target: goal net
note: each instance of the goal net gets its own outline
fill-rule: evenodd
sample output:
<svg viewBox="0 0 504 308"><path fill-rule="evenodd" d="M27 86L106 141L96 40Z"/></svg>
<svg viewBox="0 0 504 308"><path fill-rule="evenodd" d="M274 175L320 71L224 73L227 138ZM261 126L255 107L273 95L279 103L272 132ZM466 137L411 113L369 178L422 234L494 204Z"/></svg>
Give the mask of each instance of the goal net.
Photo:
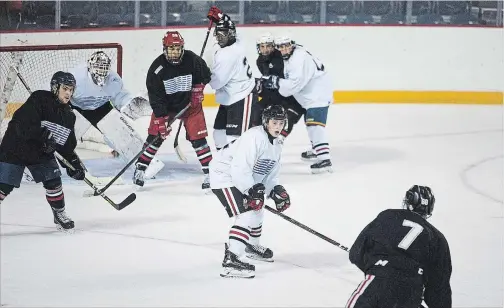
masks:
<svg viewBox="0 0 504 308"><path fill-rule="evenodd" d="M68 71L72 68L86 63L93 52L100 50L105 52L112 60L111 68L122 76L122 45L113 43L106 43L102 44L89 44L13 46L0 47L0 143L14 112L26 101L30 94L17 75L18 71L24 79L31 90L49 90L51 78L56 71ZM79 142L78 147L96 151L107 152L111 150L104 141L102 135L92 126Z"/></svg>

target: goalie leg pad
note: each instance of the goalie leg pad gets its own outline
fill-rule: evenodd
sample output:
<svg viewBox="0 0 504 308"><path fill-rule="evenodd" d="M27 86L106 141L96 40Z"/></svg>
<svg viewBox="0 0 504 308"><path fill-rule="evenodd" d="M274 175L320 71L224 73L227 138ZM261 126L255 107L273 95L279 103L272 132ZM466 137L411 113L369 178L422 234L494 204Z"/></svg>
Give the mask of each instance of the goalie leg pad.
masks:
<svg viewBox="0 0 504 308"><path fill-rule="evenodd" d="M81 140L84 135L89 129L92 125L79 111L74 111L75 117L76 115L76 120L74 128L75 133L76 137L77 140Z"/></svg>
<svg viewBox="0 0 504 308"><path fill-rule="evenodd" d="M116 110L114 108L99 122L97 126L111 144L114 149L115 150L120 153L120 157L126 162L128 162L136 156L140 152L143 147L144 142L138 133L134 129L131 123L127 119L126 117ZM156 163L156 168L153 168L149 178L154 176L165 166L162 162L155 158L153 158L151 164ZM151 171L147 169L146 174Z"/></svg>

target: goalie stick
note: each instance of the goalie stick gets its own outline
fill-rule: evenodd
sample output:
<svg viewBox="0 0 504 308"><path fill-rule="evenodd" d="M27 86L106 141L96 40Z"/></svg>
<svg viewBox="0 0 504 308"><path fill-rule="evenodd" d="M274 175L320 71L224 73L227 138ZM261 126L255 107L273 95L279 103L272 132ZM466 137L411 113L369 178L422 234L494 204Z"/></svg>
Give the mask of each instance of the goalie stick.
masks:
<svg viewBox="0 0 504 308"><path fill-rule="evenodd" d="M146 143L141 150L141 151L136 154L134 158L129 161L117 175L113 177L111 181L103 187L103 188L91 191L85 191L84 194L85 197L96 196L100 195L104 192L123 174L143 153L147 148L159 140L160 136L158 134L150 143ZM183 108L180 112L176 114L174 118L169 120L168 126L170 126L173 122L181 117L190 106L190 104Z"/></svg>
<svg viewBox="0 0 504 308"><path fill-rule="evenodd" d="M96 185L104 185L108 182L112 180L112 177L97 177L90 175L88 171L83 164L83 167L86 172L86 176L90 181ZM17 76L22 83L29 94L33 94L31 89L24 78L20 73L15 67L11 67L16 73ZM28 173L27 174L26 170L22 173L24 173L24 178L28 181L33 181L33 177ZM123 184L121 178L121 180L118 184Z"/></svg>
<svg viewBox="0 0 504 308"><path fill-rule="evenodd" d="M120 203L116 203L112 200L106 195L102 192L102 193L98 194L103 198L111 205L117 210L119 211L123 209L135 201L136 197L136 193L132 193L121 202ZM56 151L54 154L58 160L60 160L66 167L72 169L70 170L75 170L75 168L63 157L58 153ZM88 185L96 192L98 189L86 176L83 181Z"/></svg>
<svg viewBox="0 0 504 308"><path fill-rule="evenodd" d="M174 148L177 155L179 159L185 163L187 163L187 159L180 149L178 139L183 122L184 121L180 120L176 135L175 134L174 144ZM211 19L210 18L209 24L207 30L205 39L200 53L200 57L203 57L204 51L206 47L211 29L213 24L213 20Z"/></svg>
<svg viewBox="0 0 504 308"><path fill-rule="evenodd" d="M265 205L265 209L271 212L272 213L277 215L284 219L301 228L326 241L347 252L349 251L349 248L344 246L330 238L318 232L299 222L280 212L274 209L267 205Z"/></svg>

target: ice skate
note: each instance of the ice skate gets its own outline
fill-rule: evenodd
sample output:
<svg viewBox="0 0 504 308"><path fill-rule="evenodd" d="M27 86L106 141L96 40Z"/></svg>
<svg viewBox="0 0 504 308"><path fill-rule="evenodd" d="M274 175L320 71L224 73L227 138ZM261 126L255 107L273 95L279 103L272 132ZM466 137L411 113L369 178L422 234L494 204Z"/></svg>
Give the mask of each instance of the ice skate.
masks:
<svg viewBox="0 0 504 308"><path fill-rule="evenodd" d="M142 163L137 163L136 166L133 177L133 184L136 185L136 188L139 189L144 186L145 180L145 170L147 169L147 165L146 165Z"/></svg>
<svg viewBox="0 0 504 308"><path fill-rule="evenodd" d="M254 245L248 244L245 250L246 254L247 257L251 259L256 260L267 262L272 262L274 261L273 257L273 253L271 249L265 247L260 245Z"/></svg>
<svg viewBox="0 0 504 308"><path fill-rule="evenodd" d="M326 172L332 173L333 172L332 168L332 164L330 160L328 159L324 160L322 160L310 166L312 174L317 174L321 173Z"/></svg>
<svg viewBox="0 0 504 308"><path fill-rule="evenodd" d="M311 150L307 150L309 151L302 152L301 155L301 159L304 161L313 161L317 159L317 155Z"/></svg>
<svg viewBox="0 0 504 308"><path fill-rule="evenodd" d="M239 259L237 255L230 251L227 244L225 244L225 255L224 259L222 263L222 271L220 276L226 278L255 278L255 266L251 264L243 262Z"/></svg>
<svg viewBox="0 0 504 308"><path fill-rule="evenodd" d="M66 214L65 209L65 208L60 209L52 208L51 206L52 212L53 210L54 222L58 230L70 233L73 233L74 223L74 221Z"/></svg>

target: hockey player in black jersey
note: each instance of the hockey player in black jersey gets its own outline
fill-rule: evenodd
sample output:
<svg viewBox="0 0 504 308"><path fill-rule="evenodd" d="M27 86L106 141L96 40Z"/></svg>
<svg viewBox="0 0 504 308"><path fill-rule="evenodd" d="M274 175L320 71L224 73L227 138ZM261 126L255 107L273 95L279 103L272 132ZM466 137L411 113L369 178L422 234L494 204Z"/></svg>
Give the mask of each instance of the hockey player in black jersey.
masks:
<svg viewBox="0 0 504 308"><path fill-rule="evenodd" d="M281 52L275 48L274 40L272 35L268 33L264 33L256 42L257 51L259 55L256 61L257 66L262 75L265 76L275 75L284 78L284 61ZM283 137L287 137L292 131L294 124L296 124L305 113L306 111L296 100L293 96L285 97L281 96L277 91L279 90L263 88L260 94L261 100L260 101L264 108L271 105L278 104L282 105L287 112L287 124L281 134ZM316 159L315 154L313 154Z"/></svg>
<svg viewBox="0 0 504 308"><path fill-rule="evenodd" d="M163 53L155 59L148 70L146 83L149 99L153 112L146 142L150 144L159 134L161 138L146 149L136 162L136 168L133 179L135 185L143 186L145 171L161 145L171 131L169 124L170 118L182 110L189 104L191 105L181 118L186 130L186 137L191 143L201 164L205 177L201 188L207 191L210 187L208 176L208 165L212 158L212 154L206 139L208 135L202 104L204 87L210 80L211 73L204 60L193 52L184 48L184 40L178 31L167 31L163 39Z"/></svg>
<svg viewBox="0 0 504 308"><path fill-rule="evenodd" d="M50 86L52 91L41 90L33 92L27 100L13 115L0 146L0 204L14 188L19 188L25 166L29 169L36 183L42 182L46 192L46 198L52 209L54 221L58 228L68 230L74 228L74 223L65 211L65 202L62 187L61 172L54 156L55 151L61 154L75 169L66 168L69 176L77 180L83 180L85 175L83 167L78 157L74 152L77 143L74 131L74 126L76 118L68 104L76 86L75 77L69 73L58 71L52 77Z"/></svg>
<svg viewBox="0 0 504 308"><path fill-rule="evenodd" d="M351 262L364 272L365 278L350 297L345 307L352 308L375 308L390 307L413 308L421 307L422 295L427 306L431 308L452 308L452 303L450 281L452 267L449 247L444 235L429 223L426 219L430 217L434 208L435 198L429 187L415 185L407 191L403 203L404 209L389 209L382 212L362 231L351 248L349 256Z"/></svg>

